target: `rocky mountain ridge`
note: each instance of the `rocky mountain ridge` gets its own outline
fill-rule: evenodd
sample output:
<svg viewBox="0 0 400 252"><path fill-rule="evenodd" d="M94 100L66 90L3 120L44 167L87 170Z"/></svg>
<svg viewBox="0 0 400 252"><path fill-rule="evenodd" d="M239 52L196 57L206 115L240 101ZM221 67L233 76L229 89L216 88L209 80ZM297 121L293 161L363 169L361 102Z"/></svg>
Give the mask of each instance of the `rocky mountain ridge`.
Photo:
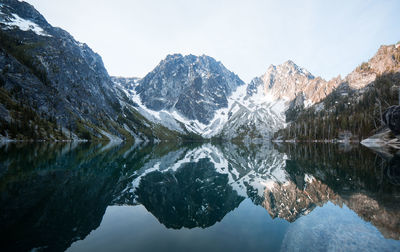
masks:
<svg viewBox="0 0 400 252"><path fill-rule="evenodd" d="M169 130L161 125L156 125L146 119L136 111L135 105L125 94L123 90L115 86L107 72L100 56L94 52L85 44L78 42L69 34L60 28L52 27L34 7L27 3L14 0L3 0L0 5L0 100L0 131L1 139L10 140L105 140L120 141L126 139L134 139L138 141L145 141L153 139L179 138L178 134Z"/></svg>

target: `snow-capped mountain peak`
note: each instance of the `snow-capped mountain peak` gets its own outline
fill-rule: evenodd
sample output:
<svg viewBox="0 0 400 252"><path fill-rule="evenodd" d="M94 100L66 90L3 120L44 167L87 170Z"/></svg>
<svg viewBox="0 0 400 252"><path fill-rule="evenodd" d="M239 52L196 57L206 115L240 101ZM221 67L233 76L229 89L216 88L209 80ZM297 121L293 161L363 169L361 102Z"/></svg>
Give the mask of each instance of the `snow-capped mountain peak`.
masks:
<svg viewBox="0 0 400 252"><path fill-rule="evenodd" d="M203 124L209 124L213 118L216 110L227 107L228 103L227 98L236 88L245 83L239 77L225 68L221 63L210 57L205 55L201 56L174 54L175 55L168 55L155 69L140 80L135 90L146 107L155 111L167 110L171 113L175 111L189 120L196 120Z"/></svg>

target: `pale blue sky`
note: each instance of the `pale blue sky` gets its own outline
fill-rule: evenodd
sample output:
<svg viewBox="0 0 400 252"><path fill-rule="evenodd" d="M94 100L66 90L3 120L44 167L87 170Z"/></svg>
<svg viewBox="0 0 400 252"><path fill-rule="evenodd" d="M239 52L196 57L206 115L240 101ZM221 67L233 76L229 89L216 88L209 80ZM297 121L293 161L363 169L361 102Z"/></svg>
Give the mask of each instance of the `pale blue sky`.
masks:
<svg viewBox="0 0 400 252"><path fill-rule="evenodd" d="M382 44L393 44L400 40L400 0L395 0L299 1L205 0L201 1L183 0L112 0L26 0L37 8L53 26L58 26L70 32L77 40L84 42L101 55L107 69L111 75L132 76L142 77L156 66L167 54L176 53L201 55L206 54L220 61L229 69L235 72L246 82L264 73L270 64L280 64L289 59L316 75L329 79L340 74L344 76L362 62L368 60Z"/></svg>

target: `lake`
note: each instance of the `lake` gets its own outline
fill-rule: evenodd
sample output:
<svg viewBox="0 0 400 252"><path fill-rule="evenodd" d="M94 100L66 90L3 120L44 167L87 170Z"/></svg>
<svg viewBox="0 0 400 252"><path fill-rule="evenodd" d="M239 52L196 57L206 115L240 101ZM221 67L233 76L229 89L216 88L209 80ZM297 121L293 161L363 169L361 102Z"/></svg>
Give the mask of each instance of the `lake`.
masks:
<svg viewBox="0 0 400 252"><path fill-rule="evenodd" d="M0 251L231 251L400 251L400 156L389 152L372 151L359 145L319 144L244 144L222 143L186 144L170 143L148 144L108 143L11 143L0 145Z"/></svg>

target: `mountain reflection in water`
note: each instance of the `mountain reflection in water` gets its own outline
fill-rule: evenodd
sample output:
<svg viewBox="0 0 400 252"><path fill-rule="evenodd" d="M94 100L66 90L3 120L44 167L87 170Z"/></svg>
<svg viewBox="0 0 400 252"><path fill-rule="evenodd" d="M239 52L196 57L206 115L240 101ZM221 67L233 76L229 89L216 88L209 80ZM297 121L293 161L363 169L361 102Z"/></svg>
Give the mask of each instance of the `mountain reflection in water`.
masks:
<svg viewBox="0 0 400 252"><path fill-rule="evenodd" d="M195 251L242 250L333 250L337 249L394 251L400 249L400 157L395 154L376 153L359 146L345 146L326 144L292 145L275 145L196 144L179 145L166 143L144 145L83 143L43 144L8 144L0 147L0 227L1 251L28 251L35 249L47 251L128 250L135 249L142 251L162 249L166 246L175 251L191 249Z"/></svg>

